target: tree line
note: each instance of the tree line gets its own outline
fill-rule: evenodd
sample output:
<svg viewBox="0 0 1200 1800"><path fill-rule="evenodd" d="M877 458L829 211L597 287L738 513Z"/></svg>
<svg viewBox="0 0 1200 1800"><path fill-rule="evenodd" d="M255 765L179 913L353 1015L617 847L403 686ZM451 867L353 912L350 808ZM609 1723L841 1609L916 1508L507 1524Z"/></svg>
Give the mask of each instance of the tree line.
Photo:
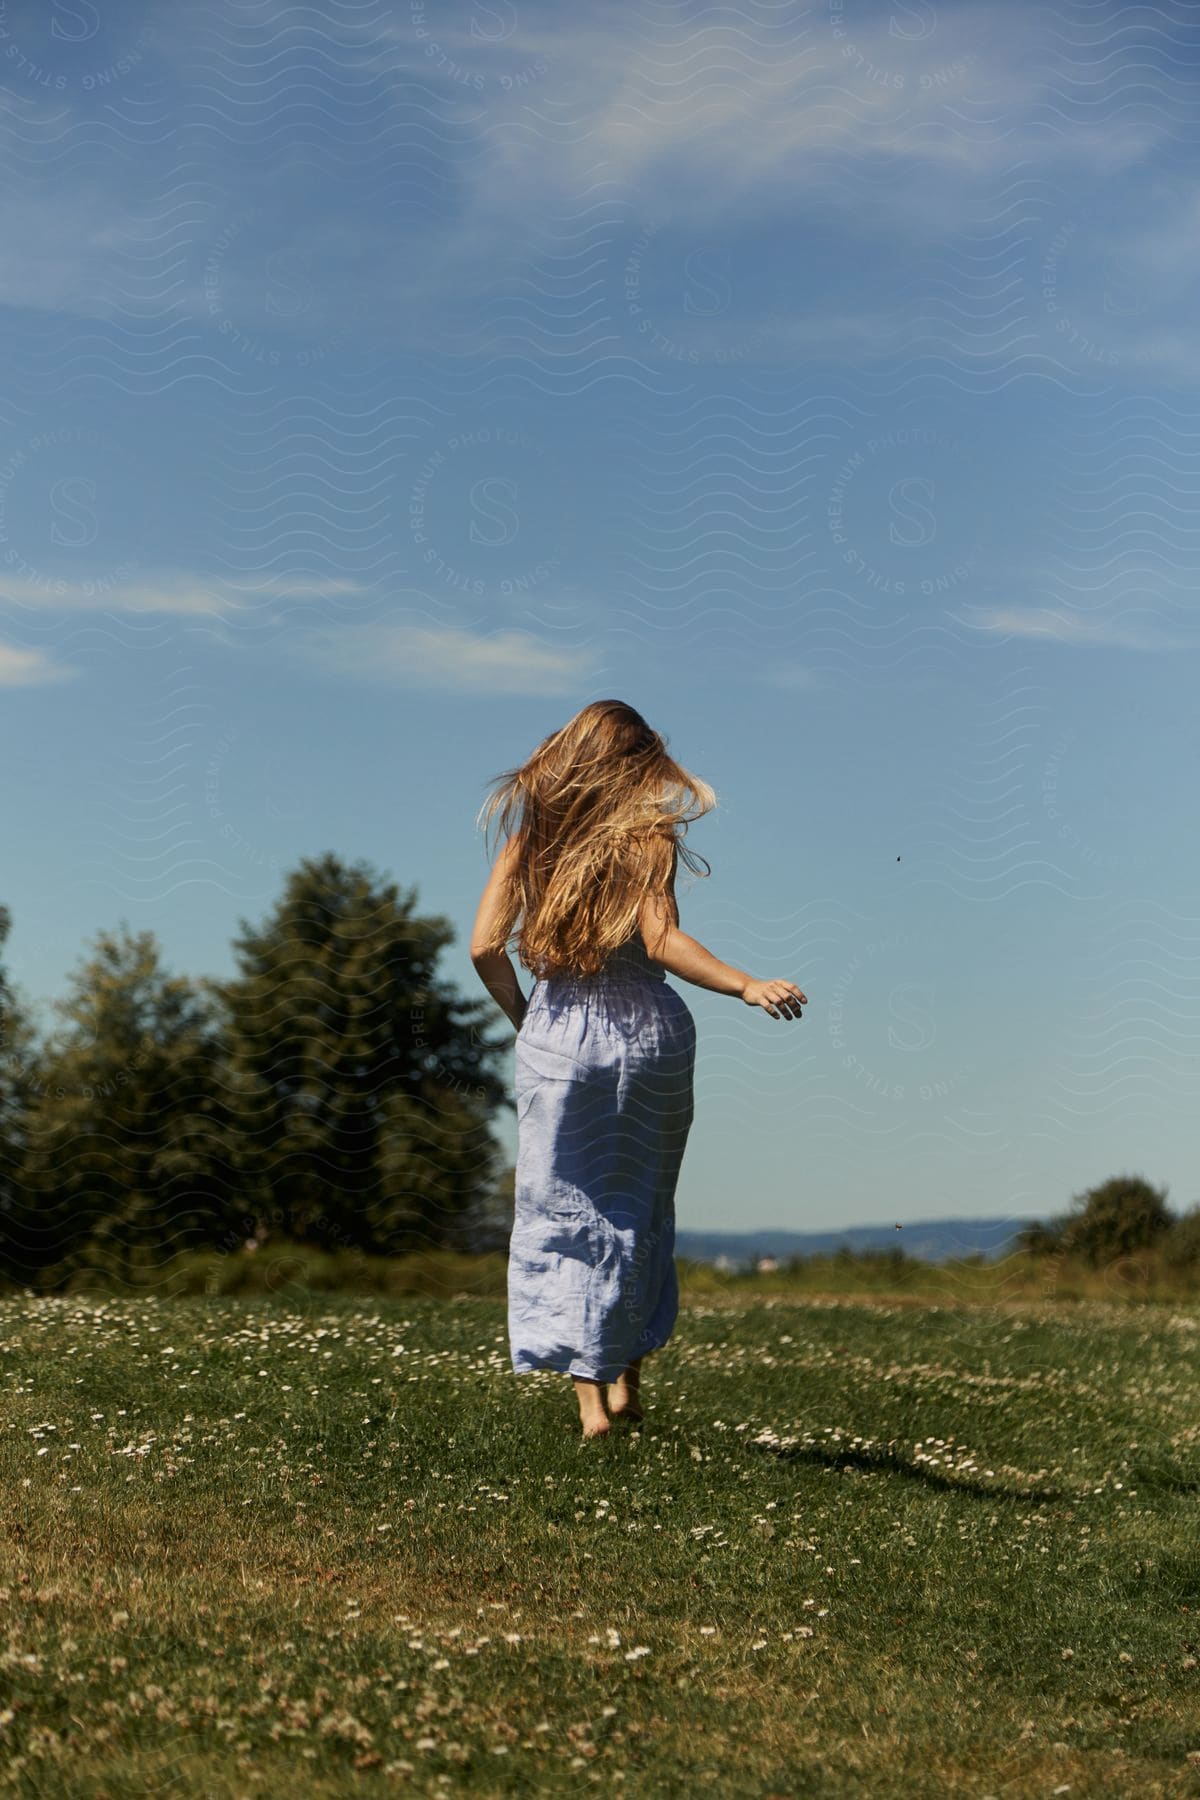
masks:
<svg viewBox="0 0 1200 1800"><path fill-rule="evenodd" d="M172 975L151 932L100 931L54 1008L58 1023L44 1032L10 985L2 959L12 920L0 905L0 1279L41 1288L63 1287L78 1270L97 1269L129 1279L188 1250L232 1251L272 1241L378 1257L428 1249L504 1250L512 1214L512 1171L492 1130L498 1109L514 1105L499 1067L512 1035L488 1036L498 1017L489 998L464 999L436 967L455 934L449 919L417 912L417 893L328 854L300 862L262 925L241 924L232 946L236 972L227 981ZM1138 1175L1120 1175L1076 1197L1068 1215L1024 1228L1015 1247L1039 1255L1076 1257L1097 1267L1150 1249L1179 1270L1200 1270L1200 1208L1174 1216L1165 1192Z"/></svg>
<svg viewBox="0 0 1200 1800"><path fill-rule="evenodd" d="M331 854L305 860L286 878L279 902L258 927L241 920L233 948L236 973L227 981L171 974L151 932L101 931L75 970L48 1031L37 1026L0 964L0 1277L41 1288L61 1286L81 1267L123 1272L197 1249L233 1249L268 1238L380 1256L434 1247L470 1248L492 1233L504 1186L503 1151L492 1130L498 1108L514 1105L498 1067L512 1035L490 1036L497 1014L488 997L467 1001L437 969L438 957L456 935L449 919L419 913L416 893ZM0 958L9 934L11 915L0 905Z"/></svg>

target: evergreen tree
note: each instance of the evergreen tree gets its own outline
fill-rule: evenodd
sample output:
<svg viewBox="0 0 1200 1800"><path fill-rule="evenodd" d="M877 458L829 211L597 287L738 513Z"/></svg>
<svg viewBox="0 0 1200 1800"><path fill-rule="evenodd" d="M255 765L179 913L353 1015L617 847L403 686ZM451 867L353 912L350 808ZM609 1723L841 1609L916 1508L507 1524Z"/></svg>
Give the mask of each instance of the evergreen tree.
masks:
<svg viewBox="0 0 1200 1800"><path fill-rule="evenodd" d="M492 1188L480 1198L461 1222L461 1246L473 1253L505 1254L508 1248L515 1217L515 1167L510 1165L500 1170Z"/></svg>
<svg viewBox="0 0 1200 1800"><path fill-rule="evenodd" d="M328 854L300 862L271 917L257 930L243 922L234 946L240 974L231 981L209 984L225 1011L229 1066L244 1102L240 1120L269 1210L263 1221L277 1235L323 1247L388 1253L452 1241L455 1223L492 1184L499 1150L489 1128L496 1107L512 1103L493 1063L512 1039L489 1039L483 1029L492 1003L463 1000L436 971L437 958L455 936L448 919L416 913L416 888L403 893L364 864L348 865Z"/></svg>
<svg viewBox="0 0 1200 1800"><path fill-rule="evenodd" d="M1200 1207L1193 1207L1177 1218L1161 1239L1161 1247L1165 1264L1173 1271L1190 1274L1200 1270Z"/></svg>
<svg viewBox="0 0 1200 1800"><path fill-rule="evenodd" d="M232 1216L244 1182L223 1090L222 1052L210 1003L191 981L164 973L153 933L130 934L124 925L118 933L99 932L93 952L69 978L70 992L54 1006L63 1024L45 1047L42 1073L29 1109L24 1177L39 1266L55 1265L62 1273L93 1264L132 1275L135 1260L161 1262L179 1250L216 1240Z"/></svg>
<svg viewBox="0 0 1200 1800"><path fill-rule="evenodd" d="M23 1177L26 1150L31 1079L37 1063L36 1033L27 1014L11 990L4 966L0 963L0 1274L11 1280L28 1281L36 1268L34 1234ZM0 951L7 940L12 922L8 909L0 905Z"/></svg>

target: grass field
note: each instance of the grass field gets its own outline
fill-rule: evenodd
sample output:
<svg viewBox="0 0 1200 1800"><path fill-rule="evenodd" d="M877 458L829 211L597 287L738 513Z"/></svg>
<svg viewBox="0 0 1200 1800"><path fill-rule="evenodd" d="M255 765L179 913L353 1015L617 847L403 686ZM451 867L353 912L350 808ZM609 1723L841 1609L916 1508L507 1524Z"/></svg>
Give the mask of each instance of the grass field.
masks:
<svg viewBox="0 0 1200 1800"><path fill-rule="evenodd" d="M548 1795L609 1790L635 1795L1093 1796L1200 1795L1200 1308L1098 1303L952 1306L861 1299L690 1297L670 1347L646 1363L647 1420L641 1430L583 1445L565 1377L511 1375L500 1299L371 1299L295 1292L271 1297L9 1297L0 1302L3 1355L0 1786L13 1794L68 1797L416 1794Z"/></svg>

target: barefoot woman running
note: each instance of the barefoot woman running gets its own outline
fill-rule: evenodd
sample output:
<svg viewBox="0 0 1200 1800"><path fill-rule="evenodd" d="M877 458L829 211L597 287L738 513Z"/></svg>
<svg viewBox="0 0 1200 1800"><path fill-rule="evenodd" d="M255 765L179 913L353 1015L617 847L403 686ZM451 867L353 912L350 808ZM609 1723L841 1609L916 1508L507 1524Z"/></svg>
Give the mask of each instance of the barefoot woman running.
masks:
<svg viewBox="0 0 1200 1800"><path fill-rule="evenodd" d="M471 958L484 984L516 1028L517 1167L508 1268L508 1327L513 1371L558 1370L573 1376L585 1438L606 1434L612 1419L638 1420L640 1360L669 1339L679 1310L674 1245L676 1185L692 1118L696 1028L690 1009L665 974L763 1008L772 1018L800 1018L801 990L788 979L757 980L720 960L680 929L674 884L679 852L694 871L696 860L683 841L688 823L717 804L712 788L671 759L663 740L633 708L615 699L590 703L500 781L480 814L485 826L498 813L505 840L481 899L472 934ZM512 940L535 985L526 1002L506 948Z"/></svg>

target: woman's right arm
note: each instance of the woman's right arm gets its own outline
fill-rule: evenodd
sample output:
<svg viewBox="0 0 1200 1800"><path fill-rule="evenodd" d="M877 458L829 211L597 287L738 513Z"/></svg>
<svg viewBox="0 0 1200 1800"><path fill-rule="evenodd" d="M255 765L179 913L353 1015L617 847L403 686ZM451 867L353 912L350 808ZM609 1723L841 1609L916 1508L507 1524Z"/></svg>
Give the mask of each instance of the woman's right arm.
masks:
<svg viewBox="0 0 1200 1800"><path fill-rule="evenodd" d="M680 929L674 890L674 864L666 894L646 897L638 917L642 938L648 955L674 974L694 985L742 999L748 1004L762 1006L773 1018L801 1017L800 1004L808 999L792 981L782 978L760 981L715 957L703 944Z"/></svg>

